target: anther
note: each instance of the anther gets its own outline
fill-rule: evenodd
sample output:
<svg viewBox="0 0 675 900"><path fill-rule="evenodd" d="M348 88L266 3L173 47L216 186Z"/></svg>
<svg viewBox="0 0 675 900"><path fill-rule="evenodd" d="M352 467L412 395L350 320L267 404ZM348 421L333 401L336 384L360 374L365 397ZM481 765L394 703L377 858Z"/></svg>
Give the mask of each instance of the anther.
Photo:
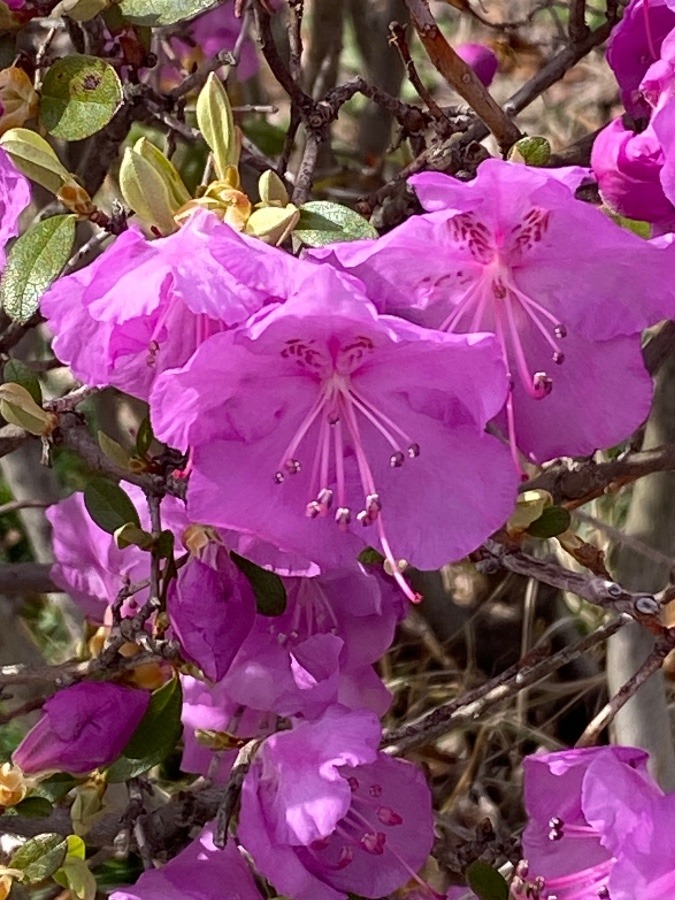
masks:
<svg viewBox="0 0 675 900"><path fill-rule="evenodd" d="M284 482L285 478L285 477L283 473L284 472L278 471L274 474L274 480L276 484L280 484Z"/></svg>
<svg viewBox="0 0 675 900"><path fill-rule="evenodd" d="M558 323L554 328L554 333L557 338L565 338L567 335L567 329L562 323Z"/></svg>
<svg viewBox="0 0 675 900"><path fill-rule="evenodd" d="M286 469L287 473L292 475L300 472L301 466L299 460L292 458L288 458L284 463L284 468Z"/></svg>
<svg viewBox="0 0 675 900"><path fill-rule="evenodd" d="M536 399L541 399L547 396L551 393L553 385L552 381L545 372L536 372L534 375L532 384Z"/></svg>
<svg viewBox="0 0 675 900"><path fill-rule="evenodd" d="M376 514L380 512L382 508L382 504L379 495L376 493L371 493L366 498L366 509L370 515Z"/></svg>
<svg viewBox="0 0 675 900"><path fill-rule="evenodd" d="M325 511L321 505L316 501L312 501L307 504L306 509L306 517L314 519L321 515L321 513Z"/></svg>
<svg viewBox="0 0 675 900"><path fill-rule="evenodd" d="M420 454L420 447L418 443L413 443L407 448L408 457L412 459L417 458Z"/></svg>
<svg viewBox="0 0 675 900"><path fill-rule="evenodd" d="M339 507L336 511L335 516L335 520L338 525L341 529L346 529L351 521L351 513L349 508L343 507Z"/></svg>
<svg viewBox="0 0 675 900"><path fill-rule="evenodd" d="M405 457L402 451L397 451L391 455L390 460L390 466L397 468L402 466L404 462Z"/></svg>
<svg viewBox="0 0 675 900"><path fill-rule="evenodd" d="M356 517L359 524L365 527L371 525L375 521L376 515L374 516L368 511L364 509L359 512Z"/></svg>
<svg viewBox="0 0 675 900"><path fill-rule="evenodd" d="M333 491L327 488L322 488L319 492L316 499L316 502L327 511L331 507L333 500Z"/></svg>
<svg viewBox="0 0 675 900"><path fill-rule="evenodd" d="M558 365L562 365L565 361L565 357L563 353L557 351L553 353L552 359L554 363Z"/></svg>

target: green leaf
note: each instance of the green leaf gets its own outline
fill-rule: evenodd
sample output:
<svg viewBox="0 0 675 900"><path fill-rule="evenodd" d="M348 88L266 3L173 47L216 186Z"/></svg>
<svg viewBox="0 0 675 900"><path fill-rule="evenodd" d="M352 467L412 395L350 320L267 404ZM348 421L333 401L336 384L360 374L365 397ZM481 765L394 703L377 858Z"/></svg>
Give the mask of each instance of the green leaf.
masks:
<svg viewBox="0 0 675 900"><path fill-rule="evenodd" d="M119 4L119 10L128 21L134 24L156 27L171 25L194 17L215 6L218 0L123 0Z"/></svg>
<svg viewBox="0 0 675 900"><path fill-rule="evenodd" d="M121 444L100 430L97 433L98 442L100 447L109 460L115 464L118 468L129 471L130 467L129 460L129 454Z"/></svg>
<svg viewBox="0 0 675 900"><path fill-rule="evenodd" d="M146 531L134 524L128 522L116 529L114 533L115 544L119 549L123 549L129 546L138 546L141 550L148 551L152 548L154 541L151 533Z"/></svg>
<svg viewBox="0 0 675 900"><path fill-rule="evenodd" d="M270 616L279 616L285 611L287 602L286 590L282 580L276 573L266 570L247 559L231 551L231 559L240 571L248 580L255 595L257 610L261 615Z"/></svg>
<svg viewBox="0 0 675 900"><path fill-rule="evenodd" d="M14 809L18 815L37 818L49 816L53 809L52 803L44 797L36 796L31 796L26 798L14 807Z"/></svg>
<svg viewBox="0 0 675 900"><path fill-rule="evenodd" d="M639 237L646 239L651 238L652 227L650 223L640 220L631 219L617 214L603 207L603 211L620 227L633 233Z"/></svg>
<svg viewBox="0 0 675 900"><path fill-rule="evenodd" d="M9 253L6 266L0 282L0 300L5 311L13 320L21 324L26 323L38 309L40 299L53 280L58 276L71 255L75 234L75 218L71 213L50 217L31 226L13 245Z"/></svg>
<svg viewBox="0 0 675 900"><path fill-rule="evenodd" d="M365 218L347 207L328 201L311 201L300 207L300 217L293 234L307 246L316 247L335 242L377 237L378 233Z"/></svg>
<svg viewBox="0 0 675 900"><path fill-rule="evenodd" d="M129 523L140 527L140 519L135 506L123 489L116 484L100 476L93 476L86 485L84 491L84 500L85 506L92 520L105 532L114 534L116 530Z"/></svg>
<svg viewBox="0 0 675 900"><path fill-rule="evenodd" d="M66 773L57 773L39 782L31 796L30 800L37 796L44 798L52 802L55 802L63 797L74 787L78 784L78 780Z"/></svg>
<svg viewBox="0 0 675 900"><path fill-rule="evenodd" d="M527 529L527 533L535 537L544 539L554 537L568 530L571 523L571 516L568 510L564 508L556 506L548 506L544 510L541 516L529 525Z"/></svg>
<svg viewBox="0 0 675 900"><path fill-rule="evenodd" d="M477 860L466 869L466 879L468 884L480 900L508 900L509 894L508 884L499 872L486 862Z"/></svg>
<svg viewBox="0 0 675 900"><path fill-rule="evenodd" d="M95 900L97 889L96 879L89 869L83 858L71 857L70 853L63 865L53 876L54 880L63 887L70 889L71 895L80 900Z"/></svg>
<svg viewBox="0 0 675 900"><path fill-rule="evenodd" d="M23 882L34 883L42 881L54 873L63 863L67 853L68 843L60 834L52 833L46 833L26 841L11 857L8 866L23 871Z"/></svg>
<svg viewBox="0 0 675 900"><path fill-rule="evenodd" d="M121 82L114 68L102 60L91 56L73 55L58 60L50 67L45 76L42 88L39 114L40 122L45 129L56 137L70 141L81 140L97 132L107 125L119 107L123 98Z"/></svg>
<svg viewBox="0 0 675 900"><path fill-rule="evenodd" d="M5 365L3 371L3 381L15 383L23 387L28 392L38 405L42 405L42 393L39 381L32 369L19 359L10 359Z"/></svg>
<svg viewBox="0 0 675 900"><path fill-rule="evenodd" d="M372 547L367 547L358 554L358 561L364 565L376 565L381 566L385 563L385 558L379 551Z"/></svg>
<svg viewBox="0 0 675 900"><path fill-rule="evenodd" d="M136 439L136 451L139 457L144 458L148 451L154 439L154 435L149 417L147 415L140 423Z"/></svg>
<svg viewBox="0 0 675 900"><path fill-rule="evenodd" d="M155 543L155 554L160 559L168 559L173 557L174 549L174 534L169 530L163 530L159 535Z"/></svg>
<svg viewBox="0 0 675 900"><path fill-rule="evenodd" d="M107 770L108 780L112 782L121 782L139 775L161 762L175 746L180 736L182 728L180 717L182 705L182 694L179 680L175 677L153 693L149 707L134 734L125 748L121 757Z"/></svg>

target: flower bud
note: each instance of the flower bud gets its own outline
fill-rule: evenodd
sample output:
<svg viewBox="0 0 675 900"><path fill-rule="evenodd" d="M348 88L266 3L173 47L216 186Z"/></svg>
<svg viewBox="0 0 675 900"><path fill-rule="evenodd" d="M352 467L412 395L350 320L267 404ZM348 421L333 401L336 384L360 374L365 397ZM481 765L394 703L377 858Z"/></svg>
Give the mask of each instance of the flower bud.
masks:
<svg viewBox="0 0 675 900"><path fill-rule="evenodd" d="M29 119L37 115L38 97L29 78L23 69L13 66L0 71L0 134L6 133L9 129L22 126Z"/></svg>
<svg viewBox="0 0 675 900"><path fill-rule="evenodd" d="M13 754L12 761L28 774L62 771L75 775L87 774L98 767L107 766L120 755L146 712L150 699L149 693L106 682L82 682L57 692L44 703L41 717L35 726L29 731Z"/></svg>
<svg viewBox="0 0 675 900"><path fill-rule="evenodd" d="M19 384L8 382L0 386L0 414L8 422L24 429L31 434L38 436L47 436L52 433L58 422L58 418L54 413L43 410L35 401L27 389Z"/></svg>
<svg viewBox="0 0 675 900"><path fill-rule="evenodd" d="M497 71L498 65L497 57L489 47L476 43L464 43L455 48L456 52L464 62L471 67L476 75L484 86L488 87L491 83Z"/></svg>
<svg viewBox="0 0 675 900"><path fill-rule="evenodd" d="M268 206L285 207L289 204L290 200L283 182L274 170L267 170L260 176L258 184L259 193L261 201L261 205Z"/></svg>
<svg viewBox="0 0 675 900"><path fill-rule="evenodd" d="M192 210L198 206L212 211L224 222L236 231L243 231L251 214L252 206L250 201L246 194L230 185L227 181L216 181L209 185L208 189L201 197L189 201L176 213L175 218L178 223L182 223Z"/></svg>

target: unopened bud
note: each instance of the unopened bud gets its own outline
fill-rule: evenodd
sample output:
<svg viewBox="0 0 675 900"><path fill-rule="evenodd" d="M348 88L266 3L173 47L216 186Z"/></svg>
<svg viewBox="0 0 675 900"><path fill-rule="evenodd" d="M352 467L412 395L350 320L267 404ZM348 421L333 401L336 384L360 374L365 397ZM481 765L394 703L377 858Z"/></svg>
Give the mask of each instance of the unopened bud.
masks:
<svg viewBox="0 0 675 900"><path fill-rule="evenodd" d="M199 207L207 209L213 212L224 222L237 231L243 231L251 214L252 208L249 198L242 191L233 188L226 182L217 181L212 183L200 198L191 200L182 207L175 215L175 220L181 224L189 215L192 209Z"/></svg>
<svg viewBox="0 0 675 900"><path fill-rule="evenodd" d="M174 215L182 205L177 195L177 184L168 174L165 166L149 148L141 145L141 153L138 149L142 139L134 147L125 149L119 173L119 182L122 195L146 227L158 229L165 236L176 231L177 226ZM171 163L164 158L165 163L172 168ZM179 183L180 179L176 171L176 178ZM185 190L185 196L190 197Z"/></svg>
<svg viewBox="0 0 675 900"><path fill-rule="evenodd" d="M96 207L93 203L90 196L86 190L72 178L70 178L58 191L56 195L63 205L71 212L86 219L96 211Z"/></svg>
<svg viewBox="0 0 675 900"><path fill-rule="evenodd" d="M14 806L22 801L26 795L28 787L25 780L22 770L18 767L13 765L9 762L5 762L0 767L0 807L9 807Z"/></svg>

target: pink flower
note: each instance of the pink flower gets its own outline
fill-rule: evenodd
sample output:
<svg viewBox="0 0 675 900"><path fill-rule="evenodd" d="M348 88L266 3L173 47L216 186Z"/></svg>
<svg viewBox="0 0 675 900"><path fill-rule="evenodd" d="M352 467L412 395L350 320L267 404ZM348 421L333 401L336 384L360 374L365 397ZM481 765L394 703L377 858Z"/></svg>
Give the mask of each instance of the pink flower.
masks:
<svg viewBox="0 0 675 900"><path fill-rule="evenodd" d="M62 771L75 775L84 775L97 768L108 766L119 756L139 724L149 704L150 693L107 682L82 682L59 691L47 700L42 709L41 718L24 738L12 756L12 761L28 774Z"/></svg>
<svg viewBox="0 0 675 900"><path fill-rule="evenodd" d="M52 527L52 543L55 562L51 570L52 580L78 603L86 615L98 622L103 622L108 607L126 583L140 582L149 576L149 555L136 546L118 549L112 535L104 531L93 522L86 509L82 492L77 492L47 509L46 516ZM177 552L181 552L179 539L188 522L183 503L176 498L166 497L161 505L164 526L173 531L177 541ZM150 525L147 503L141 489L128 484L125 489L138 510L142 525L147 529ZM129 613L135 611L135 604L142 604L147 596L147 588L135 594L133 601L127 601L126 608Z"/></svg>
<svg viewBox="0 0 675 900"><path fill-rule="evenodd" d="M490 85L498 69L498 60L494 52L488 47L484 45L476 43L466 43L457 46L455 49L456 53L472 68L479 79L486 87Z"/></svg>
<svg viewBox="0 0 675 900"><path fill-rule="evenodd" d="M428 172L410 179L427 213L410 219L379 240L339 244L314 254L348 269L364 283L368 294L385 309L443 331L464 333L485 330L495 331L512 376L512 391L499 423L515 445L534 460L542 461L561 455L581 455L621 442L645 419L651 403L652 383L643 366L639 335L642 329L671 315L675 304L669 255L616 225L598 209L574 199L573 188L582 176L581 170L556 173L492 159L482 163L475 180L466 184L444 175ZM612 399L621 395L620 406Z"/></svg>
<svg viewBox="0 0 675 900"><path fill-rule="evenodd" d="M624 12L622 19L613 31L607 45L607 59L614 72L621 90L621 98L627 111L633 118L649 117L650 107L641 90L641 83L649 67L659 59L664 38L675 26L675 0L632 0Z"/></svg>
<svg viewBox="0 0 675 900"><path fill-rule="evenodd" d="M18 220L20 215L31 200L31 194L29 182L15 167L4 150L0 149L0 270L4 267L6 259L5 247L8 241L17 236L19 228Z"/></svg>
<svg viewBox="0 0 675 900"><path fill-rule="evenodd" d="M501 445L483 432L484 424L502 407L507 385L497 345L486 336L461 337L432 332L390 317L380 317L350 281L323 265L299 285L290 300L251 319L244 328L214 336L199 348L186 366L158 377L150 402L157 437L182 449L193 446L193 468L188 489L188 511L196 521L246 532L286 550L301 552L323 567L351 566L365 545L379 546L391 563L403 556L421 568L433 568L467 554L506 519L513 501L514 479Z"/></svg>
<svg viewBox="0 0 675 900"><path fill-rule="evenodd" d="M602 747L558 752L525 758L525 803L530 819L523 835L523 849L527 862L526 884L541 878L545 890L562 900L595 900L607 891L616 861L642 817L662 793L646 771L647 755L639 749L624 747ZM608 890L611 897L639 898L643 895L633 889L624 895Z"/></svg>
<svg viewBox="0 0 675 900"><path fill-rule="evenodd" d="M126 231L89 266L56 281L43 298L40 308L55 336L53 346L55 354L72 369L74 375L87 384L98 386L111 385L146 400L155 377L167 368L183 365L206 337L245 320L252 313L282 294L290 266L301 265L288 254L232 230L212 213L196 210L177 233L149 242L135 226Z"/></svg>
<svg viewBox="0 0 675 900"><path fill-rule="evenodd" d="M661 179L664 162L663 149L656 132L651 126L638 135L626 128L621 119L616 119L600 132L594 142L591 160L593 170L603 199L612 210L623 216L656 224L662 230L671 230L675 225L675 207L665 195Z"/></svg>
<svg viewBox="0 0 675 900"><path fill-rule="evenodd" d="M189 72L193 66L206 59L210 59L223 50L233 49L241 29L242 21L234 16L233 3L223 3L195 18L176 34L171 36L168 40L183 69ZM238 80L243 81L249 79L258 71L259 66L254 43L248 37L244 42L240 52L239 63L234 71Z"/></svg>
<svg viewBox="0 0 675 900"><path fill-rule="evenodd" d="M143 873L134 886L113 891L109 900L213 900L217 897L221 900L261 900L261 895L256 886L251 872L234 842L230 840L223 849L216 848L213 842L214 826L208 824L196 839L160 869L152 869Z"/></svg>
<svg viewBox="0 0 675 900"><path fill-rule="evenodd" d="M410 764L377 752L381 729L375 716L365 712L352 712L333 706L318 722L297 724L291 731L277 733L263 742L244 781L238 835L260 872L273 883L277 891L298 900L344 900L350 891L366 897L382 897L408 882L426 859L433 843L433 824L430 793L421 772Z"/></svg>
<svg viewBox="0 0 675 900"><path fill-rule="evenodd" d="M250 584L232 562L226 550L221 548L215 567L195 558L189 561L179 572L177 578L170 586L167 598L167 612L174 632L181 645L185 657L199 665L206 677L216 682L225 675L252 627L256 616L256 603Z"/></svg>

